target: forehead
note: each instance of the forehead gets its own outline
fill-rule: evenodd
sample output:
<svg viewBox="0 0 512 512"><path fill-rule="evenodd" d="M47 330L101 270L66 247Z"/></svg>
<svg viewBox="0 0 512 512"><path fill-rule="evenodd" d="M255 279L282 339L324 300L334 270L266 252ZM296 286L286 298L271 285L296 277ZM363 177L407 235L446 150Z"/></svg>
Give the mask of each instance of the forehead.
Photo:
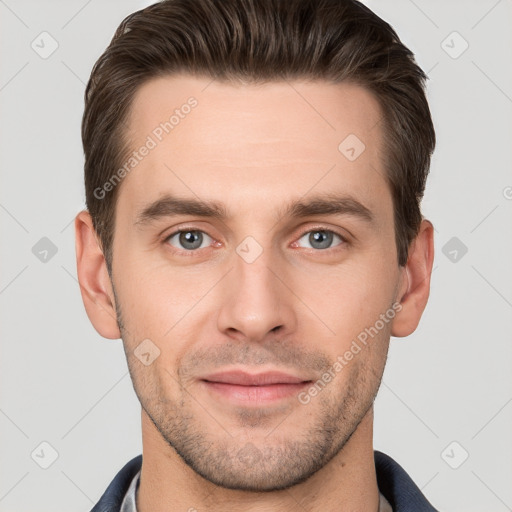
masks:
<svg viewBox="0 0 512 512"><path fill-rule="evenodd" d="M128 135L131 150L147 149L125 176L120 199L135 205L171 192L179 195L230 201L239 205L269 204L270 199L282 200L283 195L298 197L313 189L318 192L347 191L361 197L370 196L378 189L387 191L382 154L381 109L374 95L359 85L347 83L288 81L241 85L186 75L174 75L150 80L138 89L133 101L128 123Z"/></svg>
<svg viewBox="0 0 512 512"><path fill-rule="evenodd" d="M309 138L313 137L309 146L314 147L319 139L324 140L327 134L326 145L332 142L336 146L338 139L352 130L363 138L378 135L373 129L381 118L382 113L378 102L372 93L361 86L350 83L333 84L325 81L304 82L283 81L260 84L242 84L216 81L209 78L201 78L188 75L173 75L151 79L142 85L136 92L133 99L128 124L131 138L140 138L153 133L160 125L170 122L173 135L183 140L193 133L195 143L214 145L232 138L242 140L256 134L260 140L265 134L268 139L301 138L306 130ZM250 130L247 134L236 131L241 125ZM191 123L193 130L186 130ZM183 122L189 116L191 121Z"/></svg>

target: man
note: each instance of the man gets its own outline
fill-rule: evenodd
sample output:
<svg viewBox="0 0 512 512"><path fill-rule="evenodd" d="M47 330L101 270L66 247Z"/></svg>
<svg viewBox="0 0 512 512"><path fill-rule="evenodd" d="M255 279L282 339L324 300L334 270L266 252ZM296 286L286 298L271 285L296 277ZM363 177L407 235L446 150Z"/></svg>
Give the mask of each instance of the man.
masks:
<svg viewBox="0 0 512 512"><path fill-rule="evenodd" d="M389 25L355 0L164 0L127 17L94 67L87 89L83 126L87 211L80 212L75 221L78 273L83 301L92 324L104 338L122 339L134 388L142 407L143 454L123 467L93 510L133 512L219 511L435 511L407 474L392 458L373 449L373 405L382 377L391 336L404 337L415 331L428 299L433 257L433 225L421 217L420 203L436 138L423 88L425 76Z"/></svg>

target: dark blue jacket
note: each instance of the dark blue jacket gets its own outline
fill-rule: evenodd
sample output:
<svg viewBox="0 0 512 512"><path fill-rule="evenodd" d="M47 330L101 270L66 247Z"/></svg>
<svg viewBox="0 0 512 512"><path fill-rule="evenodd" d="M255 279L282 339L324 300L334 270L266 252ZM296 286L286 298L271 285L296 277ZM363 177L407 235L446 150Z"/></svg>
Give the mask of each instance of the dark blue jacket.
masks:
<svg viewBox="0 0 512 512"><path fill-rule="evenodd" d="M382 452L374 451L377 479L379 490L390 503L394 512L437 512L435 508L431 505L403 468L390 457ZM139 455L126 464L115 477L91 512L119 512L122 501L133 478L141 468L143 455Z"/></svg>

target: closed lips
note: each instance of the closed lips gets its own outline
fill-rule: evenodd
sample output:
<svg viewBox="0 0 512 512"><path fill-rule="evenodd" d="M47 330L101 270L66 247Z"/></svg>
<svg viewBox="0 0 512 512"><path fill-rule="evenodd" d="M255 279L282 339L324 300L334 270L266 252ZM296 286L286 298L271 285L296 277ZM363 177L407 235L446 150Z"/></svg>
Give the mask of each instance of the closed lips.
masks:
<svg viewBox="0 0 512 512"><path fill-rule="evenodd" d="M244 386L266 386L278 384L299 384L311 381L309 379L305 379L281 372L268 372L257 374L251 374L239 371L231 371L229 372L222 372L210 375L201 379L207 382L219 383Z"/></svg>

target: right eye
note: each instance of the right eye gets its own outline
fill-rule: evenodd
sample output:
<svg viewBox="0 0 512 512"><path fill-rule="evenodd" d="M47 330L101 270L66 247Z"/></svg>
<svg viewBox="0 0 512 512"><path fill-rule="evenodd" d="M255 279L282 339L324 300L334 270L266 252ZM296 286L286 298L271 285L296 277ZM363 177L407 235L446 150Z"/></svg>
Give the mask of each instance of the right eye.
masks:
<svg viewBox="0 0 512 512"><path fill-rule="evenodd" d="M193 229L184 229L174 232L166 238L164 242L169 244L175 248L187 251L193 251L210 245L213 241L211 237L202 231ZM206 242L208 243L204 246L202 245Z"/></svg>

